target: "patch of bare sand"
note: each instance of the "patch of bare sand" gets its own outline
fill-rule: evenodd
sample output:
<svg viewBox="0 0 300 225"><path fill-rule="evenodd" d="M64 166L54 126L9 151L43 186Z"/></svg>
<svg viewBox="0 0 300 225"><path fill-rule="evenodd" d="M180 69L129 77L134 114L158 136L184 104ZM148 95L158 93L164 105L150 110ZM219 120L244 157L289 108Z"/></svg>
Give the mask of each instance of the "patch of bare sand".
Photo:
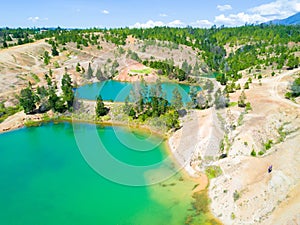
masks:
<svg viewBox="0 0 300 225"><path fill-rule="evenodd" d="M135 70L143 70L149 68L142 64L132 60L129 60L125 59L126 61L125 63L126 65L115 78L115 80L121 81L132 82L140 81L142 78L147 82L155 82L158 78L154 71L149 74L135 74L130 72L130 71Z"/></svg>
<svg viewBox="0 0 300 225"><path fill-rule="evenodd" d="M216 163L222 168L223 175L211 181L209 194L212 200L211 208L213 213L217 217L225 224L299 224L300 210L299 197L300 191L299 187L300 183L300 154L299 150L300 138L300 120L299 116L300 112L299 106L284 99L281 87L286 84L284 78L291 75L290 71L275 77L262 79L262 86L257 80L250 85L250 89L245 91L247 96L247 100L251 103L253 110L245 114L241 124L234 130L229 133L229 138L232 144L228 153L229 157ZM257 153L265 148L264 145L268 140L273 140L273 144L270 150L267 151L264 157L251 157L250 153L253 149ZM241 111L237 106L230 109L236 120L239 115ZM279 131L280 126L286 132L287 136L281 141ZM267 171L269 165L273 165L273 171L269 174ZM238 99L240 92L230 96L234 99Z"/></svg>
<svg viewBox="0 0 300 225"><path fill-rule="evenodd" d="M26 121L30 120L33 121L38 122L43 120L43 114L40 114L26 115L23 110L22 112L19 112L9 117L1 123L0 124L0 133L6 132L23 127ZM47 113L51 116L52 114L51 110Z"/></svg>
<svg viewBox="0 0 300 225"><path fill-rule="evenodd" d="M219 143L222 138L222 132L218 123L217 124L214 116L215 112L214 109L202 110L204 111L194 110L190 111L186 116L182 118L182 128L176 131L169 139L169 146L175 158L182 168L195 180L199 185L194 191L204 190L208 184L208 180L205 174L201 170L198 165L204 158L209 157L214 157L218 155L219 150L219 146L218 144L214 146L210 143Z"/></svg>

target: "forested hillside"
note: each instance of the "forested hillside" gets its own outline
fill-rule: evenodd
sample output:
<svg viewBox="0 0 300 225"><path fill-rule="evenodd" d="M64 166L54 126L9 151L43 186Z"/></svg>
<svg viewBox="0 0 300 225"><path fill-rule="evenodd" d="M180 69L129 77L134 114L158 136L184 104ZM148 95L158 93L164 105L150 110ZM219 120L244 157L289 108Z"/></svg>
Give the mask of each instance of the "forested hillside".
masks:
<svg viewBox="0 0 300 225"><path fill-rule="evenodd" d="M241 77L240 71L247 69L258 69L269 67L272 69L293 68L298 67L299 63L299 58L296 52L300 51L299 43L300 39L300 30L298 26L264 25L254 26L250 25L248 26L230 28L220 27L222 28L212 27L209 29L201 29L189 27L183 28L179 28L157 27L149 29L131 29L127 28L115 29L100 29L68 30L59 28L55 29L13 29L5 28L0 30L1 47L6 48L14 45L18 45L45 38L50 39L49 42L52 46L55 56L57 46L64 46L68 43L72 42L76 43L78 50L91 45L101 48L101 43L106 42L111 42L118 46L122 46L126 44L126 40L128 36L132 36L137 39L144 41L145 47L155 44L158 41L167 41L170 48L177 48L180 44L192 47L197 53L199 58L208 65L210 71L222 73L229 77L236 79Z"/></svg>

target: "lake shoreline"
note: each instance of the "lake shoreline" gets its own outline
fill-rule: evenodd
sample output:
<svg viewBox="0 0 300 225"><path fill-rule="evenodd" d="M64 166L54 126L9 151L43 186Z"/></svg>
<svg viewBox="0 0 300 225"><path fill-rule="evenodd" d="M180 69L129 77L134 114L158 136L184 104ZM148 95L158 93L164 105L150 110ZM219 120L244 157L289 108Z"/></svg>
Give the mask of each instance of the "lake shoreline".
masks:
<svg viewBox="0 0 300 225"><path fill-rule="evenodd" d="M24 128L24 127L39 126L45 123L53 122L54 123L61 123L65 122L74 123L83 123L94 124L100 126L119 126L129 130L135 129L144 132L152 134L161 138L166 142L166 149L168 153L173 157L176 162L185 172L191 179L197 179L203 176L191 166L187 163L183 164L180 159L181 156L178 154L177 147L179 146L174 146L173 139L176 131L169 131L165 133L150 126L145 124L133 123L130 121L112 121L111 119L106 121L86 119L79 119L72 116L60 115L56 115L51 111L48 112L43 114L37 114L27 115L23 112L19 112L9 117L4 121L0 125L0 135L4 133ZM184 129L184 123L183 126L179 130Z"/></svg>
<svg viewBox="0 0 300 225"><path fill-rule="evenodd" d="M2 122L0 125L0 135L4 133L12 131L17 129L21 129L25 127L40 126L46 123L62 123L66 122L71 123L84 123L93 124L97 126L119 126L131 130L136 130L144 132L153 134L163 139L165 143L164 144L164 148L166 152L172 159L172 160L179 168L177 173L181 173L183 179L187 179L195 183L194 188L190 190L190 195L198 194L204 192L208 194L209 180L206 174L196 169L197 167L194 162L188 162L184 160L186 156L181 155L180 152L183 147L175 143L178 138L176 135L185 129L191 129L190 125L185 122L187 121L182 121L182 127L176 131L170 132L166 134L153 129L149 126L140 124L131 124L127 122L105 121L100 121L84 119L77 119L69 116L63 115L59 116L50 111L50 112L44 114L26 115L23 111L11 116L7 119L11 122L5 124L11 126L4 128ZM194 140L189 143L192 146L198 144L198 139L191 139ZM212 218L212 214L210 210L207 215ZM187 115L193 117L194 113L199 114L199 112L194 112L193 110L192 115ZM198 133L192 129L191 132L194 133ZM194 153L193 154L198 153L196 148Z"/></svg>

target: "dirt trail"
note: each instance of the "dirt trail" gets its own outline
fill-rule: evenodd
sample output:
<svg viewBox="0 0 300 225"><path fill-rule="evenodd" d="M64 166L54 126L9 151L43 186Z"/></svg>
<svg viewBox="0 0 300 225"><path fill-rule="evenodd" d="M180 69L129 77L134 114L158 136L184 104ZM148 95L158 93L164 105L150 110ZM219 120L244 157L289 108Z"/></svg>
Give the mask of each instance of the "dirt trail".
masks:
<svg viewBox="0 0 300 225"><path fill-rule="evenodd" d="M271 93L274 98L280 100L280 101L290 105L296 107L300 108L300 105L293 102L289 100L284 98L284 96L280 95L279 92L279 86L282 86L282 83L280 81L284 78L288 76L290 76L298 72L300 72L300 68L298 68L293 70L287 71L285 72L276 77L274 81L273 80L273 85Z"/></svg>
<svg viewBox="0 0 300 225"><path fill-rule="evenodd" d="M286 84L283 80L289 76L300 71L300 68L292 71L287 71L276 77L266 78L262 78L262 86L256 80L250 85L250 89L245 91L248 100L251 104L253 110L244 115L241 125L231 132L229 136L234 138L228 153L228 158L221 160L217 163L222 169L223 175L211 181L210 189L211 205L213 213L225 224L260 224L264 225L283 224L298 224L294 221L299 221L300 215L300 203L292 199L299 199L300 193L300 174L295 171L300 171L300 153L298 147L300 143L300 109L299 105L284 98L284 88L286 88ZM264 144L268 140L273 140L273 144L263 157L251 157L250 153L253 149L257 153L265 148ZM287 136L280 140L279 129L282 125ZM239 115L239 107L229 109L235 114ZM273 164L273 171L269 174L266 169ZM236 100L240 93L231 94Z"/></svg>

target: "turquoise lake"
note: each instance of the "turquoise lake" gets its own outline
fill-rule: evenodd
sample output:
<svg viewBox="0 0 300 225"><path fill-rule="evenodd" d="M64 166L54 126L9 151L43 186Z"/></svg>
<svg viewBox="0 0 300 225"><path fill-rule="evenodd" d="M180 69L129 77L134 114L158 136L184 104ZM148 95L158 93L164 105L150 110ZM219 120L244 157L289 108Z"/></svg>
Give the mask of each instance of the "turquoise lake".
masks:
<svg viewBox="0 0 300 225"><path fill-rule="evenodd" d="M37 127L25 128L0 135L0 177L1 183L0 190L0 224L41 224L45 225L49 224L83 224L90 225L103 224L107 225L114 224L142 225L153 224L183 224L187 216L192 214L191 205L191 191L195 184L178 173L166 180L154 185L134 186L122 185L127 182L126 176L133 178L133 182L148 184L160 173L161 162L168 158L165 142L157 137L149 137L145 133L120 128L116 131L114 127L102 127L89 124L81 124L61 123L57 124L50 123ZM118 167L108 165L105 156L101 157L96 156L104 146L106 152L118 161L136 167L146 168L142 173L133 174L122 171ZM106 172L114 172L100 176L92 165L96 166L97 162L100 168L106 166ZM94 149L95 157L89 158L89 151ZM127 143L133 143L134 149ZM146 169L150 165L154 166L150 169ZM95 160L88 164L88 160Z"/></svg>
<svg viewBox="0 0 300 225"><path fill-rule="evenodd" d="M134 84L127 82L123 82L111 80L101 82L85 85L76 89L76 94L78 98L86 99L91 100L95 100L97 96L101 95L103 99L107 101L112 100L116 102L124 102L127 96L129 95L132 88ZM172 95L173 90L177 87L182 96L183 103L186 103L190 101L188 94L190 90L190 86L188 85L172 83L162 83L162 89L166 94L167 101L171 101ZM197 86L197 89L200 90L201 88ZM149 89L151 88L151 84L149 84Z"/></svg>

